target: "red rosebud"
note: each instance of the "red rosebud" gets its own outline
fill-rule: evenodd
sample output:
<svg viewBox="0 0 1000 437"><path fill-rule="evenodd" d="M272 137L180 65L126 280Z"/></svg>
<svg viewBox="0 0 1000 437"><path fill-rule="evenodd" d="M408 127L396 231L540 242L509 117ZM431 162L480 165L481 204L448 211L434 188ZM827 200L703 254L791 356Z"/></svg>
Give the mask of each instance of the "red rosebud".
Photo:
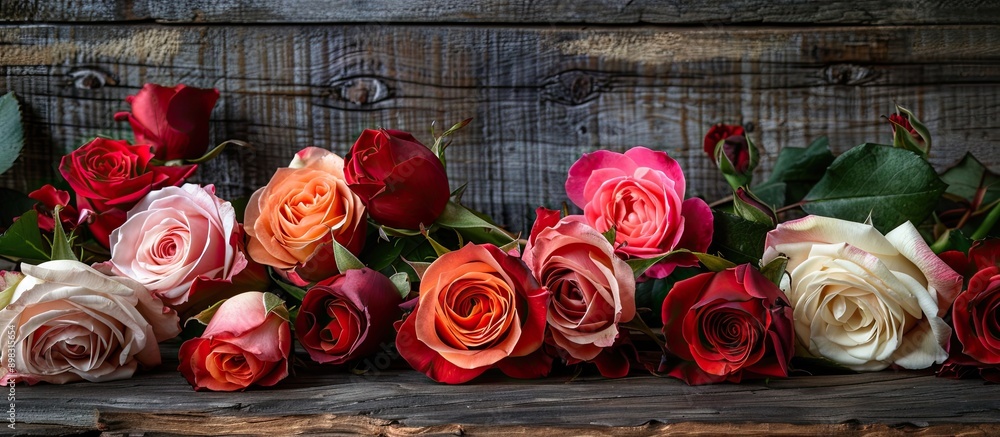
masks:
<svg viewBox="0 0 1000 437"><path fill-rule="evenodd" d="M719 142L735 136L744 136L745 132L742 126L736 125L730 125L719 123L710 128L704 139L704 151L713 162L717 162L716 155L716 150Z"/></svg>
<svg viewBox="0 0 1000 437"><path fill-rule="evenodd" d="M376 222L391 227L405 229L419 229L421 224L428 227L437 219L444 209L450 196L448 181L444 166L434 153L408 133L394 130L368 130L363 132L351 149L345 161L345 176L350 187L363 201L369 214Z"/></svg>
<svg viewBox="0 0 1000 437"><path fill-rule="evenodd" d="M154 84L146 84L136 95L127 97L126 101L131 105L132 112L120 112L114 115L117 121L127 120L131 125L137 143L150 144L153 148L157 159L164 161L180 159L196 159L205 154L209 144L209 117L219 97L219 91L215 89L204 89L178 85L174 87L166 87Z"/></svg>
<svg viewBox="0 0 1000 437"><path fill-rule="evenodd" d="M197 169L197 165L175 166L153 166L149 164L153 157L147 145L129 145L126 141L97 138L62 158L59 170L76 194L78 210L89 210L98 214L90 228L98 241L107 246L109 233L123 223L127 211L152 190L168 186L178 186Z"/></svg>
<svg viewBox="0 0 1000 437"><path fill-rule="evenodd" d="M40 202L34 205L34 209L38 214L37 221L39 229L45 232L52 232L54 229L54 218L53 213L56 206L62 207L59 216L64 229L70 230L76 227L79 215L76 209L69 204L71 199L70 192L57 189L51 185L48 184L30 193L28 197Z"/></svg>
<svg viewBox="0 0 1000 437"><path fill-rule="evenodd" d="M400 318L402 298L394 284L382 274L367 268L344 272L321 282L307 291L295 322L296 336L314 361L321 363L340 364L375 353L383 343L392 341L394 334L393 323Z"/></svg>
<svg viewBox="0 0 1000 437"><path fill-rule="evenodd" d="M664 366L669 375L683 380L692 386L727 381L737 383L746 378L787 377L790 359L794 356L792 309L782 291L747 263L716 273L705 273L676 283L664 300L662 310L663 328L667 349L681 361Z"/></svg>

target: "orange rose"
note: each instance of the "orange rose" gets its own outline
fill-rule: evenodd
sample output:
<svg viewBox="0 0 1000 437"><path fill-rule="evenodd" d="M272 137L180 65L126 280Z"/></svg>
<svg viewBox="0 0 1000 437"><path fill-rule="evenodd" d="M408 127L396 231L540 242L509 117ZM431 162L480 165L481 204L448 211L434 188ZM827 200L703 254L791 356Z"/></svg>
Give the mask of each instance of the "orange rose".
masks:
<svg viewBox="0 0 1000 437"><path fill-rule="evenodd" d="M538 353L543 341L549 292L538 284L525 264L515 256L508 255L495 246L469 244L461 249L441 256L427 269L421 281L418 305L401 325L396 341L398 352L413 368L426 374L436 381L454 384L468 381L495 366L511 377L536 377L545 375L551 366L551 360Z"/></svg>
<svg viewBox="0 0 1000 437"><path fill-rule="evenodd" d="M332 247L332 237L357 255L364 245L366 223L364 203L348 188L343 171L344 163L342 158L324 149L310 147L298 152L288 168L279 168L266 186L256 191L251 197L245 213L246 232L249 236L248 253L255 261L278 269L295 282L300 283L322 280L337 273Z"/></svg>

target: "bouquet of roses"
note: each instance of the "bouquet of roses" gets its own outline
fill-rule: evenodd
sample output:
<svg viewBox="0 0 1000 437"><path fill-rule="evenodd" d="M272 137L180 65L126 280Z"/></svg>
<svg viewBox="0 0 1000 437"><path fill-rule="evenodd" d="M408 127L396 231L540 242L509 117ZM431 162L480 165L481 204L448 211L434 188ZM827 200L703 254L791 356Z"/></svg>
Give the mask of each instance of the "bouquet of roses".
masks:
<svg viewBox="0 0 1000 437"><path fill-rule="evenodd" d="M926 162L932 138L913 113L902 108L887 118L893 133L892 145L864 144L835 157L823 138L804 148L783 148L764 183L752 183L760 152L741 126L715 125L705 135L705 149L733 190L733 196L711 203L688 197L683 168L665 152L645 147L587 153L569 168L565 186L568 202L559 211L542 206L526 239L461 204L464 185L452 191L444 156L451 139L470 119L432 136L429 148L408 132L366 128L343 157L319 146L302 149L244 203L220 199L212 186L187 183L199 165L241 141L226 141L209 151L209 115L219 95L216 90L148 85L127 100L132 110L115 115L132 126L134 141L96 138L61 159L61 179L17 199L18 218L1 218L0 255L20 267L0 274L0 324L16 334L0 358L13 362L3 381L53 382L118 380L160 363L159 342L180 336L179 370L195 389L229 391L277 384L291 373L295 343L310 360L330 368L364 372L367 357L393 349L405 364L442 383L463 383L493 369L515 378L535 378L592 364L605 377L623 377L634 369L661 372L693 384L786 376L816 367L868 372L892 366L919 369L940 365L941 375L1000 379L1000 334L995 331L1000 294L1000 246L995 239L1000 209L998 179L970 155L940 175ZM20 147L16 100L0 98L0 129Z"/></svg>

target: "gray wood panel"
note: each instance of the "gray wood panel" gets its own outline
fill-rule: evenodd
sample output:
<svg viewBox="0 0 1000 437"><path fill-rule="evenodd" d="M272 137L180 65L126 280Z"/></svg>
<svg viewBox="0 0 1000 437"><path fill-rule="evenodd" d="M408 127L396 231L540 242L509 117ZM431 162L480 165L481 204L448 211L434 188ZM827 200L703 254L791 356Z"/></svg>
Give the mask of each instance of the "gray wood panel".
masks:
<svg viewBox="0 0 1000 437"><path fill-rule="evenodd" d="M781 147L800 146L825 133L838 152L865 141L891 141L889 126L878 116L891 112L893 100L916 111L935 134L931 162L942 169L970 151L998 171L1000 165L1000 26L791 27L619 28L347 25L214 26L112 25L0 25L0 91L15 90L23 104L27 122L27 147L17 168L0 178L0 185L27 191L51 175L59 157L95 134L124 135L128 124L113 122L113 112L128 109L123 99L147 82L219 88L223 95L213 115L213 140L240 139L255 143L253 150L233 150L201 170L201 182L217 184L223 197L247 196L303 146L318 145L344 153L362 128L380 126L408 130L429 143L429 123L449 124L471 116L476 121L458 135L448 153L452 186L470 182L465 200L515 230L529 229L535 206L557 207L566 199L563 187L566 170L582 153L601 148L620 150L639 144L666 150L684 166L695 192L712 199L725 195L727 188L701 150L702 135L715 122L745 123L764 152L760 176L766 175Z"/></svg>
<svg viewBox="0 0 1000 437"><path fill-rule="evenodd" d="M785 379L691 387L678 380L639 373L624 379L604 379L594 376L571 377L567 375L532 381L513 380L491 372L470 384L455 386L438 384L416 371L386 369L387 355L373 359L376 370L364 376L317 365L298 369L296 374L273 388L231 393L195 392L176 370L176 346L163 346L164 364L156 370L133 379L96 384L16 386L17 423L25 429L51 430L59 425L61 432L95 430L113 433L153 433L157 435L241 433L287 435L303 432L335 432L389 435L462 431L493 435L508 435L519 430L530 435L562 429L564 435L612 432L631 435L673 431L707 435L729 434L792 435L843 433L890 435L899 430L922 431L927 435L949 435L960 431L995 430L1000 422L1000 385L983 385L982 381L938 379L928 372L903 371L833 376L802 376ZM664 425L682 425L674 430Z"/></svg>
<svg viewBox="0 0 1000 437"><path fill-rule="evenodd" d="M893 24L1000 23L1000 0L900 0L896 1L738 0L711 1L608 0L598 1L524 0L509 1L417 0L326 1L322 0L252 0L230 1L195 0L109 0L84 2L68 0L4 0L0 5L0 19L9 21L94 22L151 20L176 23L282 23L295 22L384 23L407 22L432 23L533 23L546 25L554 23L655 24Z"/></svg>

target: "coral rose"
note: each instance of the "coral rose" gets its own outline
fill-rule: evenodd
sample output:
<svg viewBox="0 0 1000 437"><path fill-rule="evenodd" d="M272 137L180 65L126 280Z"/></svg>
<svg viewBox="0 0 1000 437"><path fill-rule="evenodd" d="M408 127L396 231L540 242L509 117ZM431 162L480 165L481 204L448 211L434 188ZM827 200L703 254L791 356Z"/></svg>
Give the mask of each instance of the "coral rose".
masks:
<svg viewBox="0 0 1000 437"><path fill-rule="evenodd" d="M226 300L216 311L201 337L184 342L179 351L179 371L196 390L229 391L242 390L252 385L273 386L289 375L289 357L292 340L288 319L288 312L283 302L274 295L258 292L246 292Z"/></svg>
<svg viewBox="0 0 1000 437"><path fill-rule="evenodd" d="M429 266L421 280L419 300L415 309L401 324L396 341L398 351L411 367L426 374L435 381L453 384L466 382L494 367L513 377L536 377L546 374L551 363L536 354L543 342L549 293L537 283L524 263L516 257L505 253L493 245L476 245L470 243L461 249L444 254Z"/></svg>

